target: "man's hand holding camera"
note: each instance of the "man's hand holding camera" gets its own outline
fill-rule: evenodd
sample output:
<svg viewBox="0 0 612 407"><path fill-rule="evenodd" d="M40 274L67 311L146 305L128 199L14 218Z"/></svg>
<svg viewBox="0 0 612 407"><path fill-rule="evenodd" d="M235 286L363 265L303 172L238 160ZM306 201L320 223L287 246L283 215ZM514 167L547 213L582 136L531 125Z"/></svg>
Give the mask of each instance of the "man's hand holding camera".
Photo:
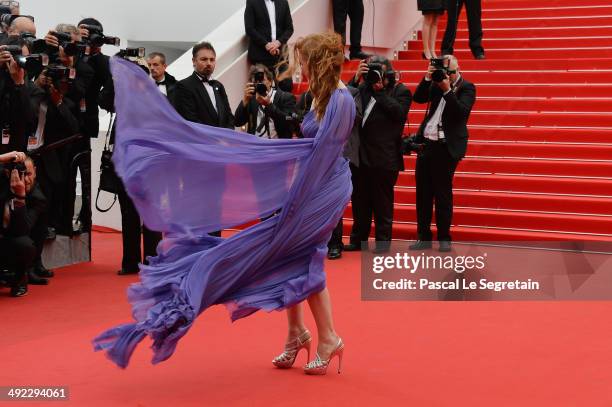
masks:
<svg viewBox="0 0 612 407"><path fill-rule="evenodd" d="M9 73L15 85L20 86L25 84L25 72L18 64L13 57L11 53L5 50L5 46L0 46L0 65L6 65Z"/></svg>

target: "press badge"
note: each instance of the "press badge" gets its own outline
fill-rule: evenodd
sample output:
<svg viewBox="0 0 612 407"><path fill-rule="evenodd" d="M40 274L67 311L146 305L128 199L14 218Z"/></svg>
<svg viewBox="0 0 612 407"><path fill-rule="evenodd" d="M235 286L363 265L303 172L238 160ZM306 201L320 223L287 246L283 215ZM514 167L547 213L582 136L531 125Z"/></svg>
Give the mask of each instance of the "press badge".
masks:
<svg viewBox="0 0 612 407"><path fill-rule="evenodd" d="M7 128L3 128L2 131L2 145L8 145L10 142L10 136L9 129Z"/></svg>

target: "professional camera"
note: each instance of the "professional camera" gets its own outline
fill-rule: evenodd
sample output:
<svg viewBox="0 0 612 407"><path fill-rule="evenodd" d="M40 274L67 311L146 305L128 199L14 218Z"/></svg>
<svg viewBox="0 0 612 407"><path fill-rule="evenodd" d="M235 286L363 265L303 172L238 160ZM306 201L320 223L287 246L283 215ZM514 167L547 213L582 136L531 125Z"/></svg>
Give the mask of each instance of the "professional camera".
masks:
<svg viewBox="0 0 612 407"><path fill-rule="evenodd" d="M29 73L34 73L39 72L43 67L48 65L48 59L47 55L43 54L34 54L26 56L22 55L22 47L18 45L7 45L4 50L10 52L13 57L18 65Z"/></svg>
<svg viewBox="0 0 612 407"><path fill-rule="evenodd" d="M69 82L75 79L76 75L76 70L59 64L52 64L47 67L44 74L55 82L67 81Z"/></svg>
<svg viewBox="0 0 612 407"><path fill-rule="evenodd" d="M31 54L41 54L45 53L47 48L46 43L44 39L37 39L36 36L30 33L22 33L19 38L21 44L25 45L29 50Z"/></svg>
<svg viewBox="0 0 612 407"><path fill-rule="evenodd" d="M442 58L432 58L430 61L430 65L436 69L432 74L432 80L435 82L442 82L445 78L447 74L448 68L448 59Z"/></svg>
<svg viewBox="0 0 612 407"><path fill-rule="evenodd" d="M89 37L86 38L85 41L89 46L97 48L107 45L120 46L120 38L116 37L104 36L102 27L95 25L81 24L80 27L89 30Z"/></svg>
<svg viewBox="0 0 612 407"><path fill-rule="evenodd" d="M11 162L0 165L0 169L1 168L10 172L13 170L17 170L20 174L22 174L26 172L26 167L24 163L22 162Z"/></svg>
<svg viewBox="0 0 612 407"><path fill-rule="evenodd" d="M72 40L72 35L68 33L58 32L52 31L51 34L57 38L59 43L59 46L63 48L65 54L69 56L74 56L81 55L85 53L87 49L87 44L83 42L76 42ZM58 52L54 48L50 48L50 59L54 62L57 58Z"/></svg>
<svg viewBox="0 0 612 407"><path fill-rule="evenodd" d="M383 79L383 68L382 64L378 63L368 63L368 72L364 76L365 81L370 85L374 85Z"/></svg>
<svg viewBox="0 0 612 407"><path fill-rule="evenodd" d="M262 96L266 96L268 92L268 89L264 82L263 84L264 78L264 72L255 72L254 74L255 90L256 94L258 94Z"/></svg>
<svg viewBox="0 0 612 407"><path fill-rule="evenodd" d="M128 48L120 50L118 54L117 55L122 58L127 60L131 60L135 59L144 58L145 54L145 50L144 46L139 48Z"/></svg>
<svg viewBox="0 0 612 407"><path fill-rule="evenodd" d="M416 152L418 153L422 151L424 144L417 141L417 134L413 134L408 137L402 139L402 143L401 148L403 155L411 155L412 152Z"/></svg>

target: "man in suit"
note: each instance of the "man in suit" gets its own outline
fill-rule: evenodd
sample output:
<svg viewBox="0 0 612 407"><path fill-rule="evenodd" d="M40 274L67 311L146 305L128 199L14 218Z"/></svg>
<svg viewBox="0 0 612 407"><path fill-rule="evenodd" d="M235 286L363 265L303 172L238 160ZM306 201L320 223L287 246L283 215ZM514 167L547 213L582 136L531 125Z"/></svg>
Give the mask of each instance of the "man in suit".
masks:
<svg viewBox="0 0 612 407"><path fill-rule="evenodd" d="M446 30L443 39L441 47L442 54L447 55L453 54L459 16L464 3L466 9L469 33L469 45L473 54L476 59L485 59L485 53L482 44L482 39L483 35L481 17L481 0L448 0L447 8L448 12L448 20Z"/></svg>
<svg viewBox="0 0 612 407"><path fill-rule="evenodd" d="M249 74L249 81L246 85L243 99L235 111L235 126L247 125L247 132L261 137L270 139L283 138L287 139L292 138L292 122L288 120L295 111L296 101L293 95L273 87L274 79L272 72L262 64L252 65ZM257 87L263 88L261 84L265 85L266 93L262 94L256 92Z"/></svg>
<svg viewBox="0 0 612 407"><path fill-rule="evenodd" d="M167 67L165 54L154 51L147 56L147 63L152 79L155 81L158 88L169 100L171 104L173 102L177 81L175 77L166 72Z"/></svg>
<svg viewBox="0 0 612 407"><path fill-rule="evenodd" d="M364 59L369 56L362 51L361 44L362 28L364 16L364 9L363 0L332 0L334 31L342 36L343 44L346 44L346 21L348 16L351 22L350 33L350 49L349 59Z"/></svg>
<svg viewBox="0 0 612 407"><path fill-rule="evenodd" d="M466 154L468 139L467 124L471 110L476 100L476 89L474 85L463 78L460 72L457 59L452 56L445 56L447 67L438 78L435 73L436 68L431 64L427 73L416 89L414 100L418 103L429 103L429 109L418 131L416 142L424 144L418 155L415 171L417 198L418 241L409 248L413 250L431 249L432 245L431 225L434 200L439 248L441 252L451 251L451 238L450 231L453 209L452 183L457 165Z"/></svg>
<svg viewBox="0 0 612 407"><path fill-rule="evenodd" d="M352 83L364 79L358 88L361 96L364 111L360 129L358 185L353 206L354 222L349 245L345 246L345 250L350 251L361 250L361 242L368 241L373 216L375 221L376 252L388 252L392 235L394 188L400 171L404 169L401 142L404 127L410 107L412 98L411 92L401 83L397 82L393 68L389 60L383 57L375 56L369 60L369 64L362 62Z"/></svg>
<svg viewBox="0 0 612 407"><path fill-rule="evenodd" d="M45 285L49 282L37 272L44 270L45 276L52 277L53 273L42 267L41 258L42 248L46 231L46 200L36 183L36 173L33 161L22 153L14 153L18 159L14 162L26 160L21 169L9 171L5 170L0 171L0 206L3 214L0 226L0 267L6 267L15 274L11 284L11 295L17 297L27 294L27 284ZM0 163L4 161L0 155Z"/></svg>
<svg viewBox="0 0 612 407"><path fill-rule="evenodd" d="M216 53L212 45L206 41L195 45L192 50L194 73L189 77L178 82L175 91L174 106L178 113L189 121L216 127L234 129L234 117L232 113L224 86L218 81L211 79L216 63ZM208 207L207 210L220 214L221 206ZM214 231L211 235L220 236L222 231ZM215 177L220 178L225 177L224 173L220 172ZM215 184L221 186L221 181ZM216 191L220 195L223 191Z"/></svg>
<svg viewBox="0 0 612 407"><path fill-rule="evenodd" d="M287 0L247 0L244 14L245 28L246 34L249 38L248 59L253 64L261 64L265 65L274 73L274 67L278 62L281 55L281 48L288 42L294 31L290 8Z"/></svg>
<svg viewBox="0 0 612 407"><path fill-rule="evenodd" d="M216 53L212 45L206 41L194 46L192 51L194 72L191 76L178 82L176 86L174 106L179 114L189 121L213 126L234 129L234 120L224 86L218 81L211 79L216 63Z"/></svg>

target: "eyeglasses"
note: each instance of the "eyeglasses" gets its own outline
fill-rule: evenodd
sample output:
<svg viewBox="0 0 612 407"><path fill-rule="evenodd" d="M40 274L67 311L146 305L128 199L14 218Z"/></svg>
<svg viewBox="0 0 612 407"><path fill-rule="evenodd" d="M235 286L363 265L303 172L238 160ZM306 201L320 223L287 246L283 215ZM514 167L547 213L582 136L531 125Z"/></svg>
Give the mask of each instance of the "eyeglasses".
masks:
<svg viewBox="0 0 612 407"><path fill-rule="evenodd" d="M447 74L451 75L452 74L456 74L457 72L457 70L447 70Z"/></svg>
<svg viewBox="0 0 612 407"><path fill-rule="evenodd" d="M7 6L12 8L17 7L21 6L20 5L19 1L11 0L0 0L0 5L2 5Z"/></svg>

